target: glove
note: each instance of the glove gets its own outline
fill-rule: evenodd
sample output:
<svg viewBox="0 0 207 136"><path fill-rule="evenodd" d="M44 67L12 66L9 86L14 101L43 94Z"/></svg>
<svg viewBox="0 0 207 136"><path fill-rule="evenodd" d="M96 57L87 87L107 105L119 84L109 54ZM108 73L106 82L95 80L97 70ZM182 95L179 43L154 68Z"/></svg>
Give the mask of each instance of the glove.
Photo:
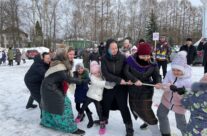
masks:
<svg viewBox="0 0 207 136"><path fill-rule="evenodd" d="M180 87L182 88L177 88L177 93L180 95L182 95L186 93L186 91L185 87Z"/></svg>
<svg viewBox="0 0 207 136"><path fill-rule="evenodd" d="M178 89L175 85L170 85L170 90L174 91L172 92L177 92L177 88Z"/></svg>
<svg viewBox="0 0 207 136"><path fill-rule="evenodd" d="M110 82L106 81L105 84L107 86L115 87L114 86L116 85L115 82Z"/></svg>
<svg viewBox="0 0 207 136"><path fill-rule="evenodd" d="M181 95L185 94L186 90L185 91L185 87L178 88L174 85L170 85L170 90L173 90L171 91L176 92L180 95Z"/></svg>

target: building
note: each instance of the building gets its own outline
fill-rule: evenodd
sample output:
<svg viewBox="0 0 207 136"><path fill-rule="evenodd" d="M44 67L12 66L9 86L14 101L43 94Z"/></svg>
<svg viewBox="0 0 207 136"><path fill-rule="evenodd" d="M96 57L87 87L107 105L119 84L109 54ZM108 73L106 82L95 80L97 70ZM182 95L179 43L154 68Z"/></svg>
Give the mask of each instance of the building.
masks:
<svg viewBox="0 0 207 136"><path fill-rule="evenodd" d="M22 29L16 28L14 28L10 27L0 32L0 47L6 48L10 47L17 48L26 47L28 44L28 34L21 30Z"/></svg>

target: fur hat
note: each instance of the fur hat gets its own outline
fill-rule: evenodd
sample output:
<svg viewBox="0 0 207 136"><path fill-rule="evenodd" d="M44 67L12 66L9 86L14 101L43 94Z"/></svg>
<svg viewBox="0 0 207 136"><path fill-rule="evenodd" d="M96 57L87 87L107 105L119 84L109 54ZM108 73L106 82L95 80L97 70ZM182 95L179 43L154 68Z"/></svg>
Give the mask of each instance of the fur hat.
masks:
<svg viewBox="0 0 207 136"><path fill-rule="evenodd" d="M147 43L142 43L144 44L139 44L138 46L138 50L137 51L138 55L150 55L151 54L151 50L152 50L150 45Z"/></svg>
<svg viewBox="0 0 207 136"><path fill-rule="evenodd" d="M173 59L172 58L171 68L179 69L180 70L184 73L185 73L185 69L187 65L187 59L186 55L187 57L187 52L185 51L180 51L180 53L179 51Z"/></svg>
<svg viewBox="0 0 207 136"><path fill-rule="evenodd" d="M90 65L90 68L91 74L98 72L102 71L100 69L100 65L96 62L98 61L92 61Z"/></svg>
<svg viewBox="0 0 207 136"><path fill-rule="evenodd" d="M77 72L80 68L84 68L84 67L83 63L79 63L77 64L76 64L75 69Z"/></svg>

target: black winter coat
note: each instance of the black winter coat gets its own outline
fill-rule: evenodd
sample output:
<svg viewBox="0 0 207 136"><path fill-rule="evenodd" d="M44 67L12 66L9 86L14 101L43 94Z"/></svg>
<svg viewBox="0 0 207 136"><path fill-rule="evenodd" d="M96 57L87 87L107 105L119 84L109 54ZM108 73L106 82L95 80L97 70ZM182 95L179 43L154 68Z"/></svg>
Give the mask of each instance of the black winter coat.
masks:
<svg viewBox="0 0 207 136"><path fill-rule="evenodd" d="M118 108L118 106L115 100L116 99L122 99L122 101L127 101L128 94L128 90L127 86L123 85L120 85L121 80L124 79L125 79L124 72L125 63L126 59L124 55L122 55L119 51L118 54L116 56L112 57L107 53L102 57L101 63L101 67L102 73L106 81L113 82L117 83L116 84L116 86L112 89L108 89L104 88L103 100L103 104L106 102L112 102L110 109L115 110L119 109ZM107 95L111 95L109 98ZM113 97L111 97L112 96L113 94ZM108 94L106 95L104 94ZM124 104L123 106L125 106ZM109 99L110 98L112 99Z"/></svg>
<svg viewBox="0 0 207 136"><path fill-rule="evenodd" d="M102 57L101 68L104 78L105 76L106 81L115 82L120 85L121 79L124 79L124 69L126 61L126 59L124 55L122 55L119 51L118 54L114 57L112 57L107 54L106 54Z"/></svg>
<svg viewBox="0 0 207 136"><path fill-rule="evenodd" d="M189 47L187 45L183 45L180 49L180 51L186 51L187 53L187 64L189 65L193 64L194 59L195 60L197 53L196 47L192 45Z"/></svg>
<svg viewBox="0 0 207 136"><path fill-rule="evenodd" d="M31 93L40 94L40 89L42 81L44 78L45 72L48 70L49 66L48 64L44 63L40 56L39 55L34 58L34 62L31 66L30 68L25 75L24 80L26 85L30 91Z"/></svg>
<svg viewBox="0 0 207 136"><path fill-rule="evenodd" d="M63 81L65 81L69 83L74 83L81 84L81 80L76 79L74 78L70 78L67 73L66 69L63 64L59 64L53 67L50 67L48 71L46 72L46 76L42 83L41 90L41 105L42 109L48 112L53 114L57 114L62 115L64 111L64 102L65 96L63 88Z"/></svg>
<svg viewBox="0 0 207 136"><path fill-rule="evenodd" d="M125 73L127 77L127 79L132 81L134 83L138 80L139 80L144 83L152 84L161 83L161 77L159 73L159 69L157 64L151 62L143 66L140 64L142 63L140 59L138 59L138 57L137 53L127 58L127 64L125 68ZM153 95L154 88L149 86L142 86L138 87L134 85L130 86L129 87L129 93L131 92L135 92L140 94L140 98L137 99L151 99Z"/></svg>
<svg viewBox="0 0 207 136"><path fill-rule="evenodd" d="M200 42L197 49L199 51L203 50L204 51L203 64L205 66L207 62L207 42L203 43L204 42Z"/></svg>

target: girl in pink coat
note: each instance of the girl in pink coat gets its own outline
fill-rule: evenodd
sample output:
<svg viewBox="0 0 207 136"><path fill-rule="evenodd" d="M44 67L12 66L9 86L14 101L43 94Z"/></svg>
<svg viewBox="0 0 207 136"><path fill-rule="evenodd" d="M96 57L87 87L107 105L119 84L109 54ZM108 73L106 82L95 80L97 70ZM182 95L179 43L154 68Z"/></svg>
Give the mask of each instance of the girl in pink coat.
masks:
<svg viewBox="0 0 207 136"><path fill-rule="evenodd" d="M160 126L160 130L162 134L162 136L171 136L170 132L170 128L168 116L169 111L171 111L175 112L175 116L177 125L177 128L181 131L182 135L184 135L186 127L186 120L185 115L186 109L182 106L181 101L181 100L186 89L191 87L191 68L187 63L187 57L186 59L187 53L184 51L182 51L177 53L175 57L173 59L171 65L171 70L167 72L167 73L163 81L163 85L162 89L164 90L164 94L163 94L161 103L158 108L157 114Z"/></svg>

